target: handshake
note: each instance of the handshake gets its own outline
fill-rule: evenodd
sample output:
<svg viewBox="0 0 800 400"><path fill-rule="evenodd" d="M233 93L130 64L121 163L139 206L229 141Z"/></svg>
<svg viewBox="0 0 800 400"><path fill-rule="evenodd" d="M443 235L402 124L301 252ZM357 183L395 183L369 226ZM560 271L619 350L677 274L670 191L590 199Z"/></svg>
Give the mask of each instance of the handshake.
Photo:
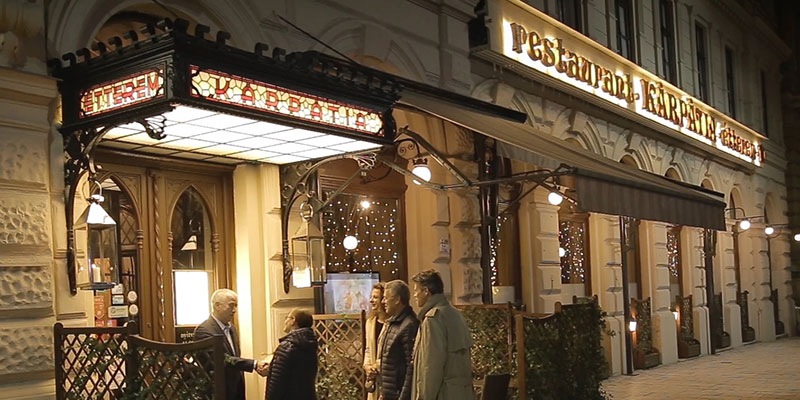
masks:
<svg viewBox="0 0 800 400"><path fill-rule="evenodd" d="M260 360L256 360L255 371L256 372L262 377L266 377L268 373L270 364L270 358L268 357L264 357L266 358Z"/></svg>

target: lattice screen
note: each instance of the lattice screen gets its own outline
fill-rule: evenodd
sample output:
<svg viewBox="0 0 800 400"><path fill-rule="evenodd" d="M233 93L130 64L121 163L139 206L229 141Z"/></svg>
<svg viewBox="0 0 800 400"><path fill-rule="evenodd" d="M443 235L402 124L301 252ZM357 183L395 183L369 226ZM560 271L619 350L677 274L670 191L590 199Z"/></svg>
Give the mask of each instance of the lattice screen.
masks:
<svg viewBox="0 0 800 400"><path fill-rule="evenodd" d="M365 343L364 335L365 313L360 314L342 315L314 315L314 323L313 327L318 339L318 371L316 389L318 399L357 400L362 400L366 398L365 379L365 373L363 369L363 354Z"/></svg>

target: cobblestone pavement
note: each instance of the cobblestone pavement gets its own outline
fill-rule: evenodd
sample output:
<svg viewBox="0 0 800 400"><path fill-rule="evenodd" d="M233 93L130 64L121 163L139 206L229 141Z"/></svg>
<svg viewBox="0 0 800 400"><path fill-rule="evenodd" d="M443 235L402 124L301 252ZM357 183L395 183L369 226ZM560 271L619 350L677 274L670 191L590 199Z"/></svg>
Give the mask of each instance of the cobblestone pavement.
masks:
<svg viewBox="0 0 800 400"><path fill-rule="evenodd" d="M603 382L603 388L617 400L639 399L678 400L698 400L703 399L726 400L731 399L754 400L800 400L800 337L780 339L773 342L758 343L720 352L716 355L704 356L653 369L635 371L635 376L615 376Z"/></svg>

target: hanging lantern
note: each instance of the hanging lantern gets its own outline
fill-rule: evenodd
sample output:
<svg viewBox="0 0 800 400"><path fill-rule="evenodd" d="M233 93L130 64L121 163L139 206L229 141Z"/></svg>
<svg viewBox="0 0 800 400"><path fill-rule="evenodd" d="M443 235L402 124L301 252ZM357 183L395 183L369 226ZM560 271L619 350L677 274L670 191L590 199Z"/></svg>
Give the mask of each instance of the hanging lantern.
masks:
<svg viewBox="0 0 800 400"><path fill-rule="evenodd" d="M114 287L119 281L119 268L117 228L117 224L101 205L105 198L100 194L95 194L88 199L89 205L75 223L75 237L85 240L84 256L78 260L78 279L84 281L79 284L80 289L91 290L105 290Z"/></svg>
<svg viewBox="0 0 800 400"><path fill-rule="evenodd" d="M303 222L292 238L291 243L292 250L291 254L293 274L293 285L297 288L325 284L327 280L324 237L320 230L314 222Z"/></svg>

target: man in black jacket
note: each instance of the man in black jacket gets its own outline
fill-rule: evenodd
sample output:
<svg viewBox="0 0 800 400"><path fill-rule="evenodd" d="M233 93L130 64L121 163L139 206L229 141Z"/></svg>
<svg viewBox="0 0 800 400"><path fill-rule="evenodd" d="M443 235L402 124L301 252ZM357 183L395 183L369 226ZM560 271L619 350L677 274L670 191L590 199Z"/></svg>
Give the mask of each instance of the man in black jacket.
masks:
<svg viewBox="0 0 800 400"><path fill-rule="evenodd" d="M398 280L386 283L383 300L386 310L387 318L379 338L377 353L380 357L378 386L380 399L385 400L409 400L411 395L413 372L412 356L414 344L419 325L419 321L409 304L410 296L410 290L405 282Z"/></svg>
<svg viewBox="0 0 800 400"><path fill-rule="evenodd" d="M245 389L243 372L251 372L260 368L261 363L255 360L240 357L240 352L237 334L233 326L232 321L238 305L237 295L234 291L227 289L219 289L212 294L211 299L212 312L208 319L199 325L194 332L194 340L200 340L214 336L223 336L225 355L225 391L227 400L245 400Z"/></svg>
<svg viewBox="0 0 800 400"><path fill-rule="evenodd" d="M318 364L317 353L318 342L316 336L311 327L313 320L311 313L298 309L294 309L288 314L284 323L284 332L289 333L279 340L279 344L270 363L267 376L266 400L316 400L315 384Z"/></svg>

